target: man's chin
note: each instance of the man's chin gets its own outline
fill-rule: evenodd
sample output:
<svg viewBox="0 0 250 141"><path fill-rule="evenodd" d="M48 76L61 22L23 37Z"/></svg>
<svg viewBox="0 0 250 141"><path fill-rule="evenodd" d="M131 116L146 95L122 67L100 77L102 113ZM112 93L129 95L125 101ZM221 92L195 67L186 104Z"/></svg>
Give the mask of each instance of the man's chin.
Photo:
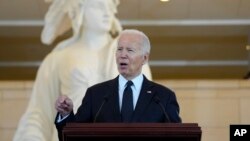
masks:
<svg viewBox="0 0 250 141"><path fill-rule="evenodd" d="M125 72L120 72L121 75L125 77L127 77L129 75Z"/></svg>

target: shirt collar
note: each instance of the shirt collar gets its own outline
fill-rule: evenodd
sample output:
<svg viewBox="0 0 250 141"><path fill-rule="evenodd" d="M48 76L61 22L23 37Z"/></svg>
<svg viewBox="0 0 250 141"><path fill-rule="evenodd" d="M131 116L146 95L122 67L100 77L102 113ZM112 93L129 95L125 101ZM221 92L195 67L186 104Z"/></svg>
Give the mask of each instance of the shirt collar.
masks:
<svg viewBox="0 0 250 141"><path fill-rule="evenodd" d="M134 88L135 86L135 90L139 90L141 88L143 80L143 76L142 73L138 75L138 76L131 80L133 83ZM119 75L119 84L120 88L125 88L126 86L126 84L128 80L126 79L121 75Z"/></svg>

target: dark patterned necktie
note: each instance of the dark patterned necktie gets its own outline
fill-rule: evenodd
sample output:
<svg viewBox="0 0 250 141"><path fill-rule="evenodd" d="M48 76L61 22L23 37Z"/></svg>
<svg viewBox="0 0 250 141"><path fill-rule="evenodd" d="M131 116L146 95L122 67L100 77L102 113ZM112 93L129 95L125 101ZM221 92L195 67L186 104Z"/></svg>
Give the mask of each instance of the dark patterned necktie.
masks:
<svg viewBox="0 0 250 141"><path fill-rule="evenodd" d="M127 84L127 85L123 93L122 107L121 111L122 117L122 121L125 122L130 122L133 112L133 93L131 87L133 84L133 82L132 81L128 81Z"/></svg>

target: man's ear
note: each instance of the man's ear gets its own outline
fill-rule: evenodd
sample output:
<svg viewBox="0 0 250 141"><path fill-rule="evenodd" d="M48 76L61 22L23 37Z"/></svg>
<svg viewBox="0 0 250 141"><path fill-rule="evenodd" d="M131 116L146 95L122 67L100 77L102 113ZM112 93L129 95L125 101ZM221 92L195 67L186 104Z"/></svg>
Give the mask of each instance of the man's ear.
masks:
<svg viewBox="0 0 250 141"><path fill-rule="evenodd" d="M149 59L149 53L145 53L145 55L143 57L143 65L147 63Z"/></svg>

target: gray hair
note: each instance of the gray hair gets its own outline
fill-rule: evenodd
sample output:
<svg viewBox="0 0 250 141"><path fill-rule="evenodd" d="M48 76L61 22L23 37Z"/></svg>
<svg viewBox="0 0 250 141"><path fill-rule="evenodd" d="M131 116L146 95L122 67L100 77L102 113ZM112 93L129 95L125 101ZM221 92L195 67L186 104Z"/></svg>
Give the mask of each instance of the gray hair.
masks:
<svg viewBox="0 0 250 141"><path fill-rule="evenodd" d="M142 38L142 42L141 44L143 48L143 54L147 54L146 53L150 54L151 47L149 39L145 33L136 29L127 29L123 30L120 34L120 36L123 34L129 34L140 35Z"/></svg>

